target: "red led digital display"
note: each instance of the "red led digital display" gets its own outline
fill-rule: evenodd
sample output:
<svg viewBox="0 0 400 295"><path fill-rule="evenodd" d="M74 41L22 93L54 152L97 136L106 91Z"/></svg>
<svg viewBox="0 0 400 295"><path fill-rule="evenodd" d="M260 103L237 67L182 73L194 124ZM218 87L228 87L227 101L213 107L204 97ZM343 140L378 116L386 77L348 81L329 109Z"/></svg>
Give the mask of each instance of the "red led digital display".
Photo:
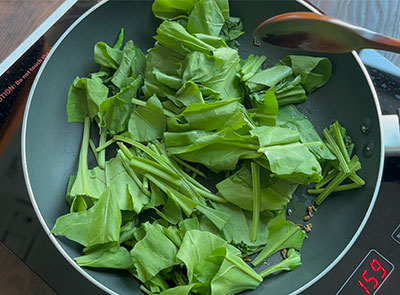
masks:
<svg viewBox="0 0 400 295"><path fill-rule="evenodd" d="M346 281L336 294L337 295L374 295L387 279L390 275L394 268L394 265L388 260L375 250L371 250L361 262Z"/></svg>

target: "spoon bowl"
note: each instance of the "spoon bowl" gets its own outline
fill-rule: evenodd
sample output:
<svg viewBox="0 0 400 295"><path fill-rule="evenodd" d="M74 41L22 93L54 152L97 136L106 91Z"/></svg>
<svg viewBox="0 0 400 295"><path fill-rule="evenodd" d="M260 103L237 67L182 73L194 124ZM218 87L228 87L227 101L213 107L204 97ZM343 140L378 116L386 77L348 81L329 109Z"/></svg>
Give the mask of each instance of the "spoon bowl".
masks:
<svg viewBox="0 0 400 295"><path fill-rule="evenodd" d="M292 12L278 15L268 19L259 25L255 33L255 37L273 45L289 48L315 52L338 53L345 53L366 48L380 49L400 53L400 40L386 36L377 33L345 22L325 15L320 15L309 12Z"/></svg>

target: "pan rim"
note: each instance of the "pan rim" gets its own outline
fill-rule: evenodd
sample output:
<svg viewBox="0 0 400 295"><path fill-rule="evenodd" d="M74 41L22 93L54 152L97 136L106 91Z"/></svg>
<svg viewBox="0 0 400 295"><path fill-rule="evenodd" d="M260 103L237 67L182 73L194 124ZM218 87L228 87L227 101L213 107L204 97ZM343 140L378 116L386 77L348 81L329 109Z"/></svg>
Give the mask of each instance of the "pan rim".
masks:
<svg viewBox="0 0 400 295"><path fill-rule="evenodd" d="M21 150L23 173L25 182L32 205L37 216L47 236L53 244L62 255L76 270L93 284L109 294L114 295L120 295L104 285L90 275L81 267L67 253L53 234L47 225L36 202L30 181L26 156L26 139L27 125L30 107L35 90L42 74L45 69L47 64L51 57L63 41L70 33L78 25L89 15L109 1L110 0L103 0L92 7L77 19L61 36L54 45L39 70L32 85L24 112L21 136Z"/></svg>
<svg viewBox="0 0 400 295"><path fill-rule="evenodd" d="M30 107L36 87L45 68L52 55L58 47L74 28L80 24L84 19L98 8L113 0L103 0L92 7L76 20L60 37L50 51L47 57L40 68L31 87L23 118L21 137L21 153L24 178L28 193L35 212L46 234L57 249L64 257L76 270L93 284L109 294L116 295L120 295L104 285L93 277L75 262L71 256L70 257L53 234L47 225L36 202L30 181L26 156L26 139L27 125ZM384 162L384 151L382 121L382 114L377 94L367 70L356 51L352 51L353 56L357 62L367 82L374 100L378 118L380 137L380 160L375 188L371 199L370 204L360 225L350 241L335 259L320 273L301 287L288 295L295 295L303 292L322 278L335 267L338 262L342 259L355 243L365 226L375 205L381 184ZM320 10L312 5L306 0L294 0L316 14L322 14Z"/></svg>
<svg viewBox="0 0 400 295"><path fill-rule="evenodd" d="M378 118L380 141L380 153L379 157L380 159L376 183L375 184L375 188L369 206L361 223L357 230L350 241L337 257L319 274L307 283L295 291L288 295L296 295L307 289L322 278L337 265L352 247L358 238L367 223L375 205L376 199L377 199L381 184L383 172L385 152L383 138L382 117L382 113L377 93L370 76L365 66L357 52L353 49L352 54L361 70L367 82L374 100ZM295 0L299 3L315 13L320 15L324 13L306 0Z"/></svg>

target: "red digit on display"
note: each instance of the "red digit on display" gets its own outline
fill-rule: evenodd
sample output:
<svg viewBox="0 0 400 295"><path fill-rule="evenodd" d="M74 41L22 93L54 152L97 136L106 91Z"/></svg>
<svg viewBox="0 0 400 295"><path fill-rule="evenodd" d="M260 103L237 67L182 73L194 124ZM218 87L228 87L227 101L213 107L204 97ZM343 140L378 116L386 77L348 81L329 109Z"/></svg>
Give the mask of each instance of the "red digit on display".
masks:
<svg viewBox="0 0 400 295"><path fill-rule="evenodd" d="M373 276L372 276L368 278L365 275L367 274L367 270L365 270L362 275L362 278L367 282L369 282L374 281L375 283L373 287L373 289L376 289L379 284L378 280Z"/></svg>
<svg viewBox="0 0 400 295"><path fill-rule="evenodd" d="M382 274L381 278L383 278L387 275L387 271L383 268L378 260L375 259L374 258L370 264L370 267L375 271L377 271L382 270Z"/></svg>
<svg viewBox="0 0 400 295"><path fill-rule="evenodd" d="M358 282L359 284L364 290L367 294L370 294L370 292L363 283L359 280Z"/></svg>

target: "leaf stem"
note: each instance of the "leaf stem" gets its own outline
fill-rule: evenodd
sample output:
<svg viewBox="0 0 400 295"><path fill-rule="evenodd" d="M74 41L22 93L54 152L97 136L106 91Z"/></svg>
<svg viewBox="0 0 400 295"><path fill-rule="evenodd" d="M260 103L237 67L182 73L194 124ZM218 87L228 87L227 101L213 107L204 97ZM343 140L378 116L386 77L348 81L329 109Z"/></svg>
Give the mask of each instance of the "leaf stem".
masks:
<svg viewBox="0 0 400 295"><path fill-rule="evenodd" d="M176 162L182 166L199 175L205 179L207 179L206 175L201 171L198 169L194 167L193 167L187 163L176 156L174 155L172 155L171 158Z"/></svg>
<svg viewBox="0 0 400 295"><path fill-rule="evenodd" d="M336 192L350 190L362 187L362 185L355 183L349 183L351 184L346 184L337 186L334 190L333 188L333 192ZM324 188L320 188L318 189L310 189L306 191L310 194L318 194L322 193L325 189Z"/></svg>
<svg viewBox="0 0 400 295"><path fill-rule="evenodd" d="M96 152L100 152L108 147L113 144L116 140L113 138L109 140L102 145L101 144L98 148L97 146Z"/></svg>
<svg viewBox="0 0 400 295"><path fill-rule="evenodd" d="M350 162L350 158L344 143L343 137L341 132L339 123L336 121L333 125L334 133L335 133L338 145L343 155L346 162Z"/></svg>
<svg viewBox="0 0 400 295"><path fill-rule="evenodd" d="M105 148L98 152L98 166L102 169L104 169L105 163ZM106 143L107 139L107 134L105 129L101 127L100 132L99 147L104 145Z"/></svg>
<svg viewBox="0 0 400 295"><path fill-rule="evenodd" d="M252 183L253 185L253 215L252 220L251 241L254 242L257 240L260 213L261 202L260 181L260 167L257 163L253 162L251 162Z"/></svg>
<svg viewBox="0 0 400 295"><path fill-rule="evenodd" d="M130 166L139 170L140 171L144 172L143 174L149 173L153 175L155 175L170 183L175 185L179 187L181 184L180 179L172 176L172 175L165 172L149 164L144 161L141 161L145 159L143 159L137 157L133 157L130 162Z"/></svg>
<svg viewBox="0 0 400 295"><path fill-rule="evenodd" d="M349 173L349 168L347 163L339 147L329 132L329 131L326 127L323 131L323 134L327 141L328 141L328 145L326 146L330 147L330 148L339 161L339 163L344 173Z"/></svg>
<svg viewBox="0 0 400 295"><path fill-rule="evenodd" d="M88 153L90 138L90 127L91 123L90 118L91 117L87 116L84 121L83 135L82 140L80 153L79 158L79 170L78 174L81 173L83 188L84 192L88 195L89 195L89 182L88 165L87 156L88 158Z"/></svg>
<svg viewBox="0 0 400 295"><path fill-rule="evenodd" d="M354 156L350 162L349 163L349 173L346 173L342 171L340 171L337 175L328 185L321 194L317 197L316 202L317 205L320 205L334 190L336 188L351 174L356 171L360 169L361 169L361 165L357 156Z"/></svg>
<svg viewBox="0 0 400 295"><path fill-rule="evenodd" d="M330 170L326 176L317 184L315 186L316 189L320 189L321 188L325 185L329 183L330 181L336 177L339 172L338 170Z"/></svg>
<svg viewBox="0 0 400 295"><path fill-rule="evenodd" d="M142 183L136 174L129 165L129 160L121 150L118 150L118 154L124 167L127 172L135 182L136 184L142 191L146 196L151 197L151 193L148 189L144 189L142 185Z"/></svg>

